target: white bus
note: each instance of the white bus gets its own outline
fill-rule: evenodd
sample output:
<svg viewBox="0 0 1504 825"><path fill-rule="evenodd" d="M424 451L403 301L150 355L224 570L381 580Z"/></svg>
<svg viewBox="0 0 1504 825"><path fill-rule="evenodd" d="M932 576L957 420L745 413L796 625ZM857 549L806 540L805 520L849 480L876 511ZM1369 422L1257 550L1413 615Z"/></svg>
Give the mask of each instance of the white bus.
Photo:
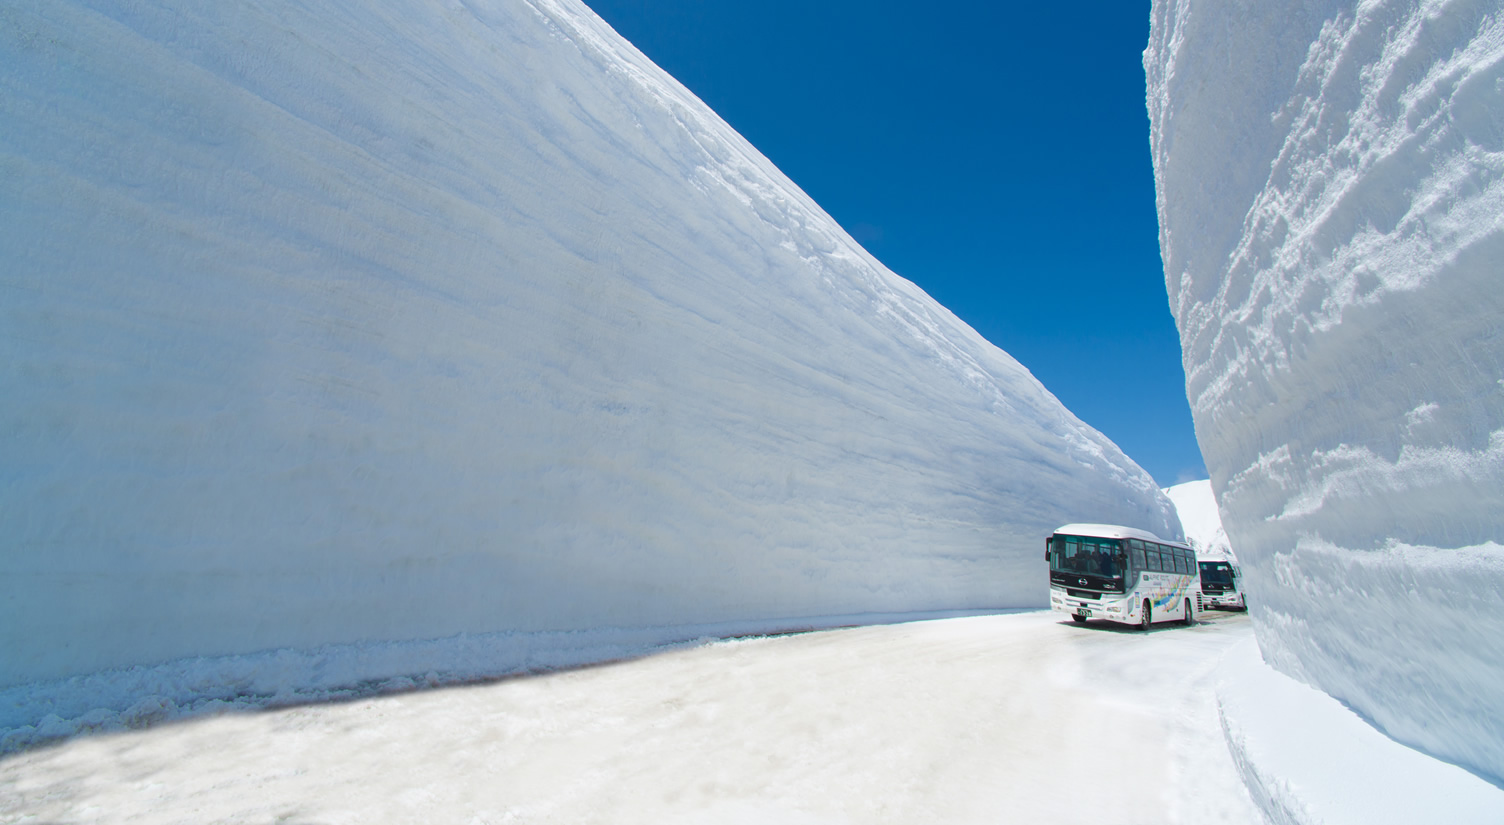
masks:
<svg viewBox="0 0 1504 825"><path fill-rule="evenodd" d="M1071 524L1060 527L1047 540L1046 557L1049 563L1051 609L1069 614L1078 623L1094 618L1137 625L1146 631L1154 621L1178 620L1192 625L1200 598L1200 580L1194 551L1184 543L1164 540L1146 531L1117 525Z"/></svg>
<svg viewBox="0 0 1504 825"><path fill-rule="evenodd" d="M1241 571L1237 562L1228 558L1204 556L1198 558L1199 573L1201 592L1199 607L1203 610L1214 607L1246 611L1247 605L1241 582Z"/></svg>

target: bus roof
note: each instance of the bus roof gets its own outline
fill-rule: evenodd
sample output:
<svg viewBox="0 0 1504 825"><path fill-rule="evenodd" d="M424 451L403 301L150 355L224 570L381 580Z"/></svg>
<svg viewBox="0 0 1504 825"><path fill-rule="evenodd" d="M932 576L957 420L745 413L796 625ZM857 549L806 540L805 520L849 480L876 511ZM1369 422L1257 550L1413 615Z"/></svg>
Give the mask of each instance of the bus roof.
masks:
<svg viewBox="0 0 1504 825"><path fill-rule="evenodd" d="M1173 545L1189 549L1189 545L1178 541L1163 539L1150 532L1120 525L1085 523L1072 523L1056 529L1055 534L1122 539L1131 538Z"/></svg>

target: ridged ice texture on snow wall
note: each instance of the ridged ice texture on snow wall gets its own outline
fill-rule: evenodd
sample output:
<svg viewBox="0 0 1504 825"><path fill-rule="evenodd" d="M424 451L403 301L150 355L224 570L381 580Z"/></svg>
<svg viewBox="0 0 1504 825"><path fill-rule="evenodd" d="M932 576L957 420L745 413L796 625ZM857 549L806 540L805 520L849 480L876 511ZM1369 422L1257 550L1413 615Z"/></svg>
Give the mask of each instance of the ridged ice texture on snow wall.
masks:
<svg viewBox="0 0 1504 825"><path fill-rule="evenodd" d="M19 0L0 7L0 652L0 686L188 657L485 633L672 626L820 615L1045 604L1042 537L1065 521L1117 521L1178 534L1171 506L1141 469L1061 406L1028 372L907 281L886 270L727 125L575 0L388 0L382 3Z"/></svg>
<svg viewBox="0 0 1504 825"><path fill-rule="evenodd" d="M1341 699L1392 736L1499 781L1504 775L1504 433L1504 16L1497 2L1158 1L1145 61L1166 280L1183 345L1188 396L1229 537L1244 564L1259 644L1269 663Z"/></svg>

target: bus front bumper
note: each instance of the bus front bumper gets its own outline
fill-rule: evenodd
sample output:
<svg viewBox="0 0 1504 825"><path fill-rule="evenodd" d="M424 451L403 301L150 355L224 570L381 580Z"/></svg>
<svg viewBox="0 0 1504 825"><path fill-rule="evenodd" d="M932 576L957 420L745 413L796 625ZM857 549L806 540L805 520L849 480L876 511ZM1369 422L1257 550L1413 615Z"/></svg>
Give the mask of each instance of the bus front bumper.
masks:
<svg viewBox="0 0 1504 825"><path fill-rule="evenodd" d="M1239 592L1220 593L1203 591L1199 597L1202 609L1219 608L1227 608L1242 609L1245 605L1243 595Z"/></svg>
<svg viewBox="0 0 1504 825"><path fill-rule="evenodd" d="M1089 618L1097 618L1121 621L1129 621L1135 618L1133 614L1135 605L1122 595L1116 594L1104 594L1100 597L1093 598L1068 595L1064 590L1051 588L1051 610L1074 615L1083 615Z"/></svg>

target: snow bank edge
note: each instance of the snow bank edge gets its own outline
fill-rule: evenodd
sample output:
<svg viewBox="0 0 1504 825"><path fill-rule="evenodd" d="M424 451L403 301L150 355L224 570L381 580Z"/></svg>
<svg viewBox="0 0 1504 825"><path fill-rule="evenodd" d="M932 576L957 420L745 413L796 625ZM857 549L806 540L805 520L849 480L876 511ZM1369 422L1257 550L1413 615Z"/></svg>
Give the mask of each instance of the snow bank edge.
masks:
<svg viewBox="0 0 1504 825"><path fill-rule="evenodd" d="M1220 723L1232 758L1255 803L1269 822L1278 825L1340 825L1348 823L1444 821L1458 823L1494 822L1504 806L1504 790L1473 774L1392 740L1334 698L1282 674L1265 664L1254 639L1230 648L1220 664L1216 691Z"/></svg>
<svg viewBox="0 0 1504 825"><path fill-rule="evenodd" d="M314 649L281 649L243 655L185 658L154 665L111 669L64 679L23 684L0 689L0 756L82 734L118 732L196 716L363 698L613 662L663 652L679 646L735 638L1011 612L1001 609L829 615L676 626L567 631L466 634L431 640L328 645Z"/></svg>

